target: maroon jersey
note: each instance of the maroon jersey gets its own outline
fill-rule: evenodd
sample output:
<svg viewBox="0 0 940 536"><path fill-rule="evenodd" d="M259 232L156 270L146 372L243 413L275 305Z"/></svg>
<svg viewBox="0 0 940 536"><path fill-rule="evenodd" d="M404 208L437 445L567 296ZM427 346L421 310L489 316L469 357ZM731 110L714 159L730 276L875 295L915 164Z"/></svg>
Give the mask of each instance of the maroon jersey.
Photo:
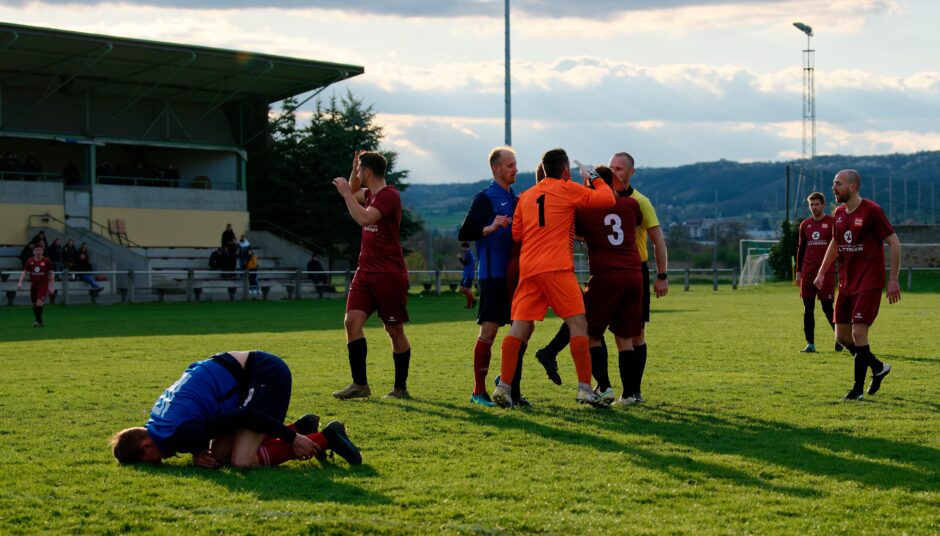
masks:
<svg viewBox="0 0 940 536"><path fill-rule="evenodd" d="M636 229L643 219L639 203L633 197L618 197L614 207L604 209L581 207L577 208L575 221L576 233L584 238L587 246L591 275L614 270L619 271L640 270L642 261L636 245Z"/></svg>
<svg viewBox="0 0 940 536"><path fill-rule="evenodd" d="M358 265L359 270L371 272L392 272L403 273L407 272L400 240L400 227L402 212L400 195L393 186L387 186L373 195L372 190L365 189L366 207L375 207L382 215L378 222L363 227L361 237L361 247Z"/></svg>
<svg viewBox="0 0 940 536"><path fill-rule="evenodd" d="M893 229L880 206L871 201L863 199L858 207L851 213L847 212L845 205L839 206L834 213L834 238L837 242L839 259L839 292L849 295L853 295L863 291L884 288L885 276L884 239L893 234Z"/></svg>
<svg viewBox="0 0 940 536"><path fill-rule="evenodd" d="M829 242L833 236L834 218L825 214L820 220L816 221L811 217L806 219L800 224L798 240L797 269L804 278L817 273L827 250ZM835 263L831 267L830 272L835 272Z"/></svg>
<svg viewBox="0 0 940 536"><path fill-rule="evenodd" d="M53 263L49 258L43 257L37 261L34 257L30 257L26 262L23 269L28 272L31 285L35 286L42 284L47 286L52 275L54 270Z"/></svg>

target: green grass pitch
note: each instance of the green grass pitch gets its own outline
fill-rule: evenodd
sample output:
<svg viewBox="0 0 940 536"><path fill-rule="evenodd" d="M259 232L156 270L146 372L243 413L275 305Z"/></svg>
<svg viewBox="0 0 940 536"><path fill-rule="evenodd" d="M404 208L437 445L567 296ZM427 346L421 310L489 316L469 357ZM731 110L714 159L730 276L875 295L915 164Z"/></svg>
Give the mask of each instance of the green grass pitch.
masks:
<svg viewBox="0 0 940 536"><path fill-rule="evenodd" d="M833 352L821 312L817 311L817 355L802 354L801 304L794 288L769 285L735 291L696 286L687 294L677 285L666 299L654 300L644 406L598 410L575 404L574 369L568 354L559 355L564 386L549 383L533 355L560 324L554 317L538 325L524 367L523 391L536 407L510 411L469 405L475 312L463 309L462 296L411 297L408 332L413 348L409 401L336 401L329 394L349 382L340 300L46 307L46 328L34 329L29 308L0 307L0 533L317 534L527 534L937 534L940 529L940 331L938 294L906 293L897 305L884 303L871 335L873 351L895 367L879 393L858 404L839 401L851 385L851 358ZM290 419L310 411L347 422L350 437L362 447L365 465L353 469L343 462L291 462L273 469L207 471L191 466L187 455L157 467L121 467L112 460L105 441L117 429L143 423L155 398L192 362L222 350L260 348L282 355L293 369L294 385ZM370 384L378 396L392 387L392 361L385 331L373 319L367 328ZM614 357L610 366L616 389L619 383Z"/></svg>

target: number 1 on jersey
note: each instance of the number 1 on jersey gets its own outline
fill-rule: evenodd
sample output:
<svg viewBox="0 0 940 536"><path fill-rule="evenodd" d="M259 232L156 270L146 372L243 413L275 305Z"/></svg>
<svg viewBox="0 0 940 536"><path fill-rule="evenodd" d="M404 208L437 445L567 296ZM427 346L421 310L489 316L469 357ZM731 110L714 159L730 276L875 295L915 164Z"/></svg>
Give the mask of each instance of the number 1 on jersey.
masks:
<svg viewBox="0 0 940 536"><path fill-rule="evenodd" d="M543 194L535 200L539 207L538 209L539 213L539 226L544 228L545 224L545 214L544 210L545 200L545 194Z"/></svg>

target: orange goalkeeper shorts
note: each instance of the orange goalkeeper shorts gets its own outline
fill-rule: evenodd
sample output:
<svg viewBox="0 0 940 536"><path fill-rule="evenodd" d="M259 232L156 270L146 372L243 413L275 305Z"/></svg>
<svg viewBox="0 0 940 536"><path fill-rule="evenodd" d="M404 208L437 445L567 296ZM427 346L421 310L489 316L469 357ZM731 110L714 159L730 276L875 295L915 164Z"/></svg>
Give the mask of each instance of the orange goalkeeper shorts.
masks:
<svg viewBox="0 0 940 536"><path fill-rule="evenodd" d="M573 272L569 271L552 271L538 274L522 279L519 283L513 296L511 318L515 320L532 321L543 320L550 306L558 317L565 318L579 314L585 314L585 309L581 289Z"/></svg>

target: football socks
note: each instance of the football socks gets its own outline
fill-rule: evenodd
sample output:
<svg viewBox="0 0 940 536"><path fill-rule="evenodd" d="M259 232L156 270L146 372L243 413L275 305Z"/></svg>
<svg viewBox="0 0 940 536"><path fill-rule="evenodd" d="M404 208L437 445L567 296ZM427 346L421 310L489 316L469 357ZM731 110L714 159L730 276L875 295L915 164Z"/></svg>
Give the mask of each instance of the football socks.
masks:
<svg viewBox="0 0 940 536"><path fill-rule="evenodd" d="M634 346L634 351L635 353L633 375L634 381L632 388L631 394L635 394L641 392L641 387L647 361L647 357L648 345L646 344Z"/></svg>
<svg viewBox="0 0 940 536"><path fill-rule="evenodd" d="M519 353L522 345L522 340L510 335L506 335L503 340L501 350L501 369L500 374L502 381L510 385L515 377L516 370L519 357Z"/></svg>
<svg viewBox="0 0 940 536"><path fill-rule="evenodd" d="M804 313L803 316L803 326L805 338L807 343L814 344L814 338L815 322L814 313L814 298L811 297L807 298L803 298Z"/></svg>
<svg viewBox="0 0 940 536"><path fill-rule="evenodd" d="M582 384L590 385L591 381L591 358L589 348L589 344L587 336L570 337L569 347L574 363L579 382Z"/></svg>
<svg viewBox="0 0 940 536"><path fill-rule="evenodd" d="M406 390L407 389L406 385L409 372L411 348L399 353L393 352L393 356L395 372L395 380L394 387L397 389Z"/></svg>
<svg viewBox="0 0 940 536"><path fill-rule="evenodd" d="M353 382L359 385L367 385L366 363L367 349L367 343L365 338L361 338L347 343L350 368Z"/></svg>
<svg viewBox="0 0 940 536"><path fill-rule="evenodd" d="M834 331L833 313L834 315L833 306L833 301L829 300L825 300L820 302L821 307L830 326Z"/></svg>
<svg viewBox="0 0 940 536"><path fill-rule="evenodd" d="M607 353L606 349L602 346L590 347L590 352L593 376L597 383L597 387L600 392L606 391L610 386Z"/></svg>
<svg viewBox="0 0 940 536"><path fill-rule="evenodd" d="M491 351L493 342L478 338L474 350L473 358L474 380L474 387L473 394L486 393L486 378L491 359Z"/></svg>
<svg viewBox="0 0 940 536"><path fill-rule="evenodd" d="M619 371L624 394L622 398L626 398L632 395L634 391L633 386L635 381L633 377L633 364L636 359L636 353L635 349L621 351L618 355Z"/></svg>
<svg viewBox="0 0 940 536"><path fill-rule="evenodd" d="M527 343L521 342L518 354L518 358L515 371L511 385L511 392L514 402L518 401L521 397L520 387L523 368L523 358L527 348Z"/></svg>

